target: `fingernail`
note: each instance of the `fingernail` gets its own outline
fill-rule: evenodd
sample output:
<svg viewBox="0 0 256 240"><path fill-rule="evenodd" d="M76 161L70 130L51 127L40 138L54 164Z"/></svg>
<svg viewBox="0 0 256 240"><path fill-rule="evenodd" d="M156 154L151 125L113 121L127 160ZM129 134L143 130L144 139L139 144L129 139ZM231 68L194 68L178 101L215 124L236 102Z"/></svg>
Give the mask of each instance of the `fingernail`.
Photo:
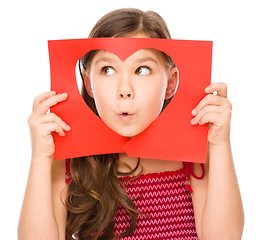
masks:
<svg viewBox="0 0 256 240"><path fill-rule="evenodd" d="M68 131L72 128L68 125L66 125L67 132Z"/></svg>
<svg viewBox="0 0 256 240"><path fill-rule="evenodd" d="M55 93L56 95L56 91L50 91L49 93L54 95Z"/></svg>
<svg viewBox="0 0 256 240"><path fill-rule="evenodd" d="M192 124L194 124L195 123L195 119L194 118L189 122Z"/></svg>
<svg viewBox="0 0 256 240"><path fill-rule="evenodd" d="M196 114L196 109L193 109L192 111L192 115L195 116Z"/></svg>
<svg viewBox="0 0 256 240"><path fill-rule="evenodd" d="M210 87L209 86L205 88L205 91L208 92L210 91Z"/></svg>
<svg viewBox="0 0 256 240"><path fill-rule="evenodd" d="M63 97L67 97L67 93L63 93L61 94Z"/></svg>
<svg viewBox="0 0 256 240"><path fill-rule="evenodd" d="M65 136L65 132L61 133L59 133L59 136Z"/></svg>

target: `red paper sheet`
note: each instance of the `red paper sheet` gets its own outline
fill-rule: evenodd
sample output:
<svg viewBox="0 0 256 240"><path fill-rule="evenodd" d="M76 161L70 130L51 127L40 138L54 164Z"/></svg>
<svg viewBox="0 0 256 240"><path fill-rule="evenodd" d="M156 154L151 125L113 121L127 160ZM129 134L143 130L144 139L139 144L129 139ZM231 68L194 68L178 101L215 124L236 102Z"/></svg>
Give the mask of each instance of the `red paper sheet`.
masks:
<svg viewBox="0 0 256 240"><path fill-rule="evenodd" d="M160 159L192 162L205 163L207 151L207 141L208 125L202 126L193 126L189 123L192 118L191 111L205 95L204 89L211 83L212 41L206 41L176 40L165 39L143 38L92 38L90 39L56 40L48 41L51 75L51 89L59 93L67 92L69 96L68 100L51 108L51 110L71 126L71 131L66 133L66 137L61 137L53 133L56 148L55 155L55 159L61 159L102 154L126 152L128 156L134 157ZM180 77L178 89L174 97L170 103L158 118L145 130L133 138L122 137L107 127L103 121L94 114L84 101L79 92L76 81L75 68L78 59L91 50L100 49L106 50L115 54L123 61L138 50L152 48L165 52L172 58L178 68Z"/></svg>

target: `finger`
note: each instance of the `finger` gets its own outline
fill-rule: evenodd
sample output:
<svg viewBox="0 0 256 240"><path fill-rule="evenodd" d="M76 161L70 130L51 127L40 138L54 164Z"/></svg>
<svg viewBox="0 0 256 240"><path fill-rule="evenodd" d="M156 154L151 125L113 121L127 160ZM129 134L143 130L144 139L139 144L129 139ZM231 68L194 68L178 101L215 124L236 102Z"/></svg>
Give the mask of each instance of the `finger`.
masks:
<svg viewBox="0 0 256 240"><path fill-rule="evenodd" d="M53 113L49 113L51 114L46 114L41 117L40 119L40 123L56 123L60 125L65 131L70 131L71 127L65 123L62 119L55 114Z"/></svg>
<svg viewBox="0 0 256 240"><path fill-rule="evenodd" d="M33 107L33 111L37 108L40 103L42 103L42 102L50 97L55 95L57 93L54 91L49 91L51 92L46 92L41 94L34 99Z"/></svg>
<svg viewBox="0 0 256 240"><path fill-rule="evenodd" d="M64 94L59 94L48 98L41 102L34 111L34 115L39 116L45 114L50 108L51 107L55 105L60 102L65 101L67 99L68 95L67 93L62 93Z"/></svg>
<svg viewBox="0 0 256 240"><path fill-rule="evenodd" d="M45 126L46 130L47 128L46 133L46 135L50 135L53 132L55 132L59 134L59 136L65 136L65 133L62 127L57 123L46 123Z"/></svg>
<svg viewBox="0 0 256 240"><path fill-rule="evenodd" d="M206 106L209 105L221 106L226 104L226 100L228 100L224 98L216 95L210 94L209 94L203 98L200 102L192 111L192 115L195 116Z"/></svg>
<svg viewBox="0 0 256 240"><path fill-rule="evenodd" d="M204 116L209 113L221 114L222 113L221 109L222 111L221 107L216 106L212 105L208 105L206 106L191 120L191 124L194 125L199 124L201 123Z"/></svg>
<svg viewBox="0 0 256 240"><path fill-rule="evenodd" d="M217 83L213 83L206 88L205 91L207 93L212 93L217 92L217 95L221 97L225 97L226 99L227 95L227 85L225 83L221 82L215 82Z"/></svg>
<svg viewBox="0 0 256 240"><path fill-rule="evenodd" d="M215 124L220 118L221 117L221 113L211 112L207 112L207 113L203 115L199 122L199 125L203 125L207 123L211 123Z"/></svg>

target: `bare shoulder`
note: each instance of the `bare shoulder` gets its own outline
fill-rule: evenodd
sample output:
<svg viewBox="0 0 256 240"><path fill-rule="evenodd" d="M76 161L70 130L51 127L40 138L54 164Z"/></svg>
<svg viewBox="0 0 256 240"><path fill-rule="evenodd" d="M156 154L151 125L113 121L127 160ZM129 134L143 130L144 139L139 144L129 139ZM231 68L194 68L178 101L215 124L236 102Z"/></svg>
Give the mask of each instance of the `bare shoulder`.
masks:
<svg viewBox="0 0 256 240"><path fill-rule="evenodd" d="M66 222L67 217L67 213L64 203L65 205L65 200L67 193L68 186L67 185L65 181L65 170L66 172L65 164L65 160L55 160L53 161L52 170L52 190L53 202L54 212L58 226L59 230L60 238L58 239L65 239L65 232L66 226L67 220Z"/></svg>
<svg viewBox="0 0 256 240"><path fill-rule="evenodd" d="M204 166L205 168L205 174L203 179L199 180L191 176L190 178L191 180L191 186L193 190L193 193L191 194L193 203L195 219L197 231L199 237L200 239L201 227L201 223L203 210L205 205L208 188L208 184L209 166L209 162L208 160ZM202 169L201 164L195 163L193 165L193 171L196 176L201 176L202 174Z"/></svg>
<svg viewBox="0 0 256 240"><path fill-rule="evenodd" d="M52 166L52 178L53 182L59 181L63 183L63 186L65 186L65 169L66 171L65 164L65 160L54 160Z"/></svg>

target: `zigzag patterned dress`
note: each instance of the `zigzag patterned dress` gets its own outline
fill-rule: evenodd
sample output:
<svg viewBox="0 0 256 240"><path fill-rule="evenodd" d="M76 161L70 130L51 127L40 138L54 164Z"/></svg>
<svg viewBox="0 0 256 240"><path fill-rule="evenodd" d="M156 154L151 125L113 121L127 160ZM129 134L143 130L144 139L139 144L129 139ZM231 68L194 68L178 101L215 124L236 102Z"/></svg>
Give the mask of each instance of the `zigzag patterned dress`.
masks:
<svg viewBox="0 0 256 240"><path fill-rule="evenodd" d="M130 177L123 177L128 181L124 181L123 183L130 198L133 199L138 211L145 214L139 215L137 222L136 229L128 236L121 238L123 240L135 240L164 239L181 240L185 239L190 240L198 240L195 223L194 213L191 195L192 190L189 184L189 173L191 173L192 168L192 164L185 163L185 168L175 171L141 175L136 179L130 181ZM119 206L114 219L115 227L115 236L119 235L126 230L129 225L123 208ZM198 179L202 179L204 174L204 168L202 164L203 172L202 177L196 177L192 172L192 175ZM69 168L68 166L66 178L69 182ZM78 236L75 237L78 240Z"/></svg>

